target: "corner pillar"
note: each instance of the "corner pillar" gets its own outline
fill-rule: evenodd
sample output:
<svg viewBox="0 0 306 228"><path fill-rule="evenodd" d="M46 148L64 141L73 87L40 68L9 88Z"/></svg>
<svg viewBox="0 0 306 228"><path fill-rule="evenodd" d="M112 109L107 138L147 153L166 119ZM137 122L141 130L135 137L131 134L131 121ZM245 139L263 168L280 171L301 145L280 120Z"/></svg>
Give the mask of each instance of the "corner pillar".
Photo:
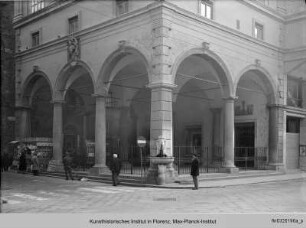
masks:
<svg viewBox="0 0 306 228"><path fill-rule="evenodd" d="M268 164L270 169L275 170L284 171L283 156L281 147L283 143L280 143L282 138L282 134L280 134L279 123L279 118L281 118L279 107L278 108L275 104L270 106L269 115L269 154L268 156L269 164Z"/></svg>

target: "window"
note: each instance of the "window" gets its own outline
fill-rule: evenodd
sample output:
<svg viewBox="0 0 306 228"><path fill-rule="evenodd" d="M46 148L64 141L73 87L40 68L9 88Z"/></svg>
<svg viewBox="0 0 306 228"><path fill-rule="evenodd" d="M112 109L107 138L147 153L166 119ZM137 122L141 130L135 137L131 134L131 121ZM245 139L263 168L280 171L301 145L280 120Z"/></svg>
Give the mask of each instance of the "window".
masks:
<svg viewBox="0 0 306 228"><path fill-rule="evenodd" d="M79 20L78 16L73 16L75 17L72 17L68 19L69 27L69 34L72 34L78 31L79 27L78 29Z"/></svg>
<svg viewBox="0 0 306 228"><path fill-rule="evenodd" d="M31 5L31 12L33 13L38 11L44 8L45 6L45 0L31 0L30 5L31 3L30 7Z"/></svg>
<svg viewBox="0 0 306 228"><path fill-rule="evenodd" d="M293 77L288 77L287 82L287 105L290 106L298 107L302 107L302 84L299 79L291 78Z"/></svg>
<svg viewBox="0 0 306 228"><path fill-rule="evenodd" d="M120 15L128 12L128 0L116 0L116 11L117 15Z"/></svg>
<svg viewBox="0 0 306 228"><path fill-rule="evenodd" d="M254 29L254 37L258 39L263 40L264 36L263 35L264 26L261 24L257 22L255 22Z"/></svg>
<svg viewBox="0 0 306 228"><path fill-rule="evenodd" d="M32 47L35 47L39 45L40 43L40 35L39 31L35 31L37 32L33 32L32 35Z"/></svg>
<svg viewBox="0 0 306 228"><path fill-rule="evenodd" d="M286 122L287 133L299 133L300 131L300 119L295 117L287 117L287 124Z"/></svg>
<svg viewBox="0 0 306 228"><path fill-rule="evenodd" d="M212 19L212 13L213 5L211 1L205 0L201 0L200 7L200 12L201 16L208 18L208 19Z"/></svg>

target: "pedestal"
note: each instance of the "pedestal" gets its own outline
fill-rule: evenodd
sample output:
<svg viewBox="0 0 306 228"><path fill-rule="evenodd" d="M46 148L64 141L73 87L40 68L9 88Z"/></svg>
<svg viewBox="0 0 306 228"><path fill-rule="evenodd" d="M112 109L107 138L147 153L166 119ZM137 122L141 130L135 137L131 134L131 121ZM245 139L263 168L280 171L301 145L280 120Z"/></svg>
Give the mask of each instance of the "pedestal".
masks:
<svg viewBox="0 0 306 228"><path fill-rule="evenodd" d="M177 175L172 165L174 160L174 157L150 157L151 167L150 165L146 179L147 183L161 185L174 182L177 176Z"/></svg>
<svg viewBox="0 0 306 228"><path fill-rule="evenodd" d="M96 176L103 175L101 174L106 174L110 175L111 173L109 169L110 168L104 165L96 165L92 167L89 171L89 175Z"/></svg>
<svg viewBox="0 0 306 228"><path fill-rule="evenodd" d="M273 170L282 172L286 172L286 168L285 168L284 164L280 163L269 163L267 168L270 170Z"/></svg>
<svg viewBox="0 0 306 228"><path fill-rule="evenodd" d="M62 161L58 160L53 160L55 159L49 161L47 171L50 172L62 172L64 171L64 167Z"/></svg>
<svg viewBox="0 0 306 228"><path fill-rule="evenodd" d="M232 173L230 174L234 173L238 173L239 172L239 168L235 167L221 167L220 170L221 173Z"/></svg>

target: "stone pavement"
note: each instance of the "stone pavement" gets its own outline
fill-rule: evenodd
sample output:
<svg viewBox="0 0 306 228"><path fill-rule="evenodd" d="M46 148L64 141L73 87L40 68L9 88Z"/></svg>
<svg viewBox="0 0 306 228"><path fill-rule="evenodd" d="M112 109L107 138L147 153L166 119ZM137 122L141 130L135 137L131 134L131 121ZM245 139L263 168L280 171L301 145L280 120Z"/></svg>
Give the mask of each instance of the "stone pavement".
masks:
<svg viewBox="0 0 306 228"><path fill-rule="evenodd" d="M258 178L257 182L250 182L242 179L232 180L213 181L209 183L201 183L201 188L197 191L191 190L191 184L183 185L182 188L155 188L141 187L119 186L115 187L109 184L93 182L69 181L62 179L43 176L34 176L26 174L22 174L6 172L2 174L1 197L7 201L1 208L3 213L141 213L205 213L269 213L273 212L290 213L301 212L306 214L306 179L304 173L300 173L281 175L270 177L269 182L264 182L262 177Z"/></svg>

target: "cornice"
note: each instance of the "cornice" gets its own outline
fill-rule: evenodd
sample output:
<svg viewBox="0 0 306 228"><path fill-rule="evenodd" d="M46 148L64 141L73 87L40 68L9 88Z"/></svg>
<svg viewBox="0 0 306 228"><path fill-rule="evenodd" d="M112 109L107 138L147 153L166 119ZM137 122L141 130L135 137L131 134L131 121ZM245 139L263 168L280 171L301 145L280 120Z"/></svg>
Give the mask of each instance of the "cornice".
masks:
<svg viewBox="0 0 306 228"><path fill-rule="evenodd" d="M306 9L302 11L288 16L286 18L285 24L288 24L293 22L302 20L306 20Z"/></svg>
<svg viewBox="0 0 306 228"><path fill-rule="evenodd" d="M144 8L129 12L119 17L114 18L93 26L79 31L74 34L77 37L81 38L82 40L85 39L91 34L100 31L102 31L108 28L112 28L115 25L121 24L121 23L125 22L130 19L135 18L141 15L146 15L147 12L150 12L159 7L159 3L154 3ZM60 38L46 42L36 47L30 48L31 49L21 51L15 54L16 60L20 58L34 54L41 55L42 51L47 51L52 48L54 51L61 49L64 47L66 48L66 43L69 36L70 35L67 35ZM54 48L56 46L55 50Z"/></svg>
<svg viewBox="0 0 306 228"><path fill-rule="evenodd" d="M76 0L68 0L65 2L60 2L54 3L39 11L38 12L29 14L19 19L13 23L14 30L15 29L17 29L28 24L36 21L40 19L48 16L53 13L63 9L75 3Z"/></svg>
<svg viewBox="0 0 306 228"><path fill-rule="evenodd" d="M167 8L167 9L190 19L207 25L217 29L220 31L239 38L246 41L246 42L250 42L257 45L270 49L273 51L279 52L284 55L284 49L280 47L273 45L261 40L259 40L251 36L245 34L241 32L223 25L213 20L208 19L197 14L186 10L179 7L171 3L166 2L162 2L163 6Z"/></svg>
<svg viewBox="0 0 306 228"><path fill-rule="evenodd" d="M285 20L284 15L275 10L271 8L266 6L266 5L259 3L261 2L246 0L242 0L238 1L246 5L251 7L252 8L274 19L275 19L280 22L284 22Z"/></svg>

